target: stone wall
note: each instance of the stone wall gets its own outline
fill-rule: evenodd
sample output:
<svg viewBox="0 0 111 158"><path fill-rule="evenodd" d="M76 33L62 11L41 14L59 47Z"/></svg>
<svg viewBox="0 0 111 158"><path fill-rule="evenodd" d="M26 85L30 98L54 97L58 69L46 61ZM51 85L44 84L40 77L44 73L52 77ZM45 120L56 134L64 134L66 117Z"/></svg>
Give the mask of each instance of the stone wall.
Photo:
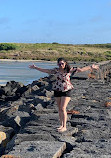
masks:
<svg viewBox="0 0 111 158"><path fill-rule="evenodd" d="M98 71L95 71L91 73L93 77L93 75L94 75L96 79L106 80L106 81L110 82L111 80L111 61L106 61L102 62L98 63L98 64L100 68Z"/></svg>

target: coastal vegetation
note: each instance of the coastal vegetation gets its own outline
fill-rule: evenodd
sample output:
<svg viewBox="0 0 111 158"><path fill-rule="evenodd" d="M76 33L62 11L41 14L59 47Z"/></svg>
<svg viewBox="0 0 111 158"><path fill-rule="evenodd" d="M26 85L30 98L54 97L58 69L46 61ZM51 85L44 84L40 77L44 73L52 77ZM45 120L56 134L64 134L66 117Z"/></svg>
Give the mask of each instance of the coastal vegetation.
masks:
<svg viewBox="0 0 111 158"><path fill-rule="evenodd" d="M15 50L16 49L16 45L8 43L1 43L0 46L0 50Z"/></svg>
<svg viewBox="0 0 111 158"><path fill-rule="evenodd" d="M68 60L73 61L85 61L98 62L107 60L111 60L111 43L107 44L81 44L76 45L70 44L60 44L56 42L52 42L54 43L29 43L0 43L0 59L6 59L25 60L42 60L53 61L57 60L58 57L64 57Z"/></svg>

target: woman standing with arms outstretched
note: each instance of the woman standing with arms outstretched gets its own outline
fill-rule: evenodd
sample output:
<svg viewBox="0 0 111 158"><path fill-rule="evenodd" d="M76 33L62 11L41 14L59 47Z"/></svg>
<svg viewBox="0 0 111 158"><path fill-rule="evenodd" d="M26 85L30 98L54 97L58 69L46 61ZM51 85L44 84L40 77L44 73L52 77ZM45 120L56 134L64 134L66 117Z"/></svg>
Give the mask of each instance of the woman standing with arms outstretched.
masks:
<svg viewBox="0 0 111 158"><path fill-rule="evenodd" d="M56 103L57 101L59 115L60 123L60 127L58 129L59 132L63 132L67 130L66 126L67 118L67 113L66 109L69 102L71 98L71 90L74 88L72 84L71 85L70 77L73 72L75 72L76 73L85 71L94 69L96 70L100 68L98 66L93 64L92 66L88 66L81 68L71 68L67 62L64 58L59 58L57 61L58 68L50 69L46 69L40 68L34 65L34 64L29 66L29 68L38 70L39 71L50 74L54 74L56 80L53 85L54 95Z"/></svg>

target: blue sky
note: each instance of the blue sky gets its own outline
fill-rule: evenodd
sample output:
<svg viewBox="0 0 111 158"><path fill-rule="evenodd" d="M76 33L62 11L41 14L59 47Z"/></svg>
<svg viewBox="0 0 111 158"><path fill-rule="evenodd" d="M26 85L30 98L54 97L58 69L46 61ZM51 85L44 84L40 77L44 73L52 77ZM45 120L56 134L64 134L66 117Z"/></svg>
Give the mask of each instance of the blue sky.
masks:
<svg viewBox="0 0 111 158"><path fill-rule="evenodd" d="M0 0L0 42L30 43L50 43L55 42L67 44L83 44L106 43L111 43L111 0L54 0Z"/></svg>

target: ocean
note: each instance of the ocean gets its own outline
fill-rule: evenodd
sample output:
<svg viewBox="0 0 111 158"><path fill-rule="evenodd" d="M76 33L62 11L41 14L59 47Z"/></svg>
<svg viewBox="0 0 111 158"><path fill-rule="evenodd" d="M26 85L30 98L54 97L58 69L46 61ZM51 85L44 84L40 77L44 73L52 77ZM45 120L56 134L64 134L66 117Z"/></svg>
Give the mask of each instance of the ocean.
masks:
<svg viewBox="0 0 111 158"><path fill-rule="evenodd" d="M14 80L14 81L23 83L25 85L32 83L35 80L37 80L42 77L48 76L48 74L47 73L43 73L34 69L30 69L29 66L29 65L33 64L33 63L39 67L47 69L49 69L53 68L57 66L56 62L46 62L24 61L20 62L22 61L1 61L0 59L0 85L4 85L8 82Z"/></svg>

